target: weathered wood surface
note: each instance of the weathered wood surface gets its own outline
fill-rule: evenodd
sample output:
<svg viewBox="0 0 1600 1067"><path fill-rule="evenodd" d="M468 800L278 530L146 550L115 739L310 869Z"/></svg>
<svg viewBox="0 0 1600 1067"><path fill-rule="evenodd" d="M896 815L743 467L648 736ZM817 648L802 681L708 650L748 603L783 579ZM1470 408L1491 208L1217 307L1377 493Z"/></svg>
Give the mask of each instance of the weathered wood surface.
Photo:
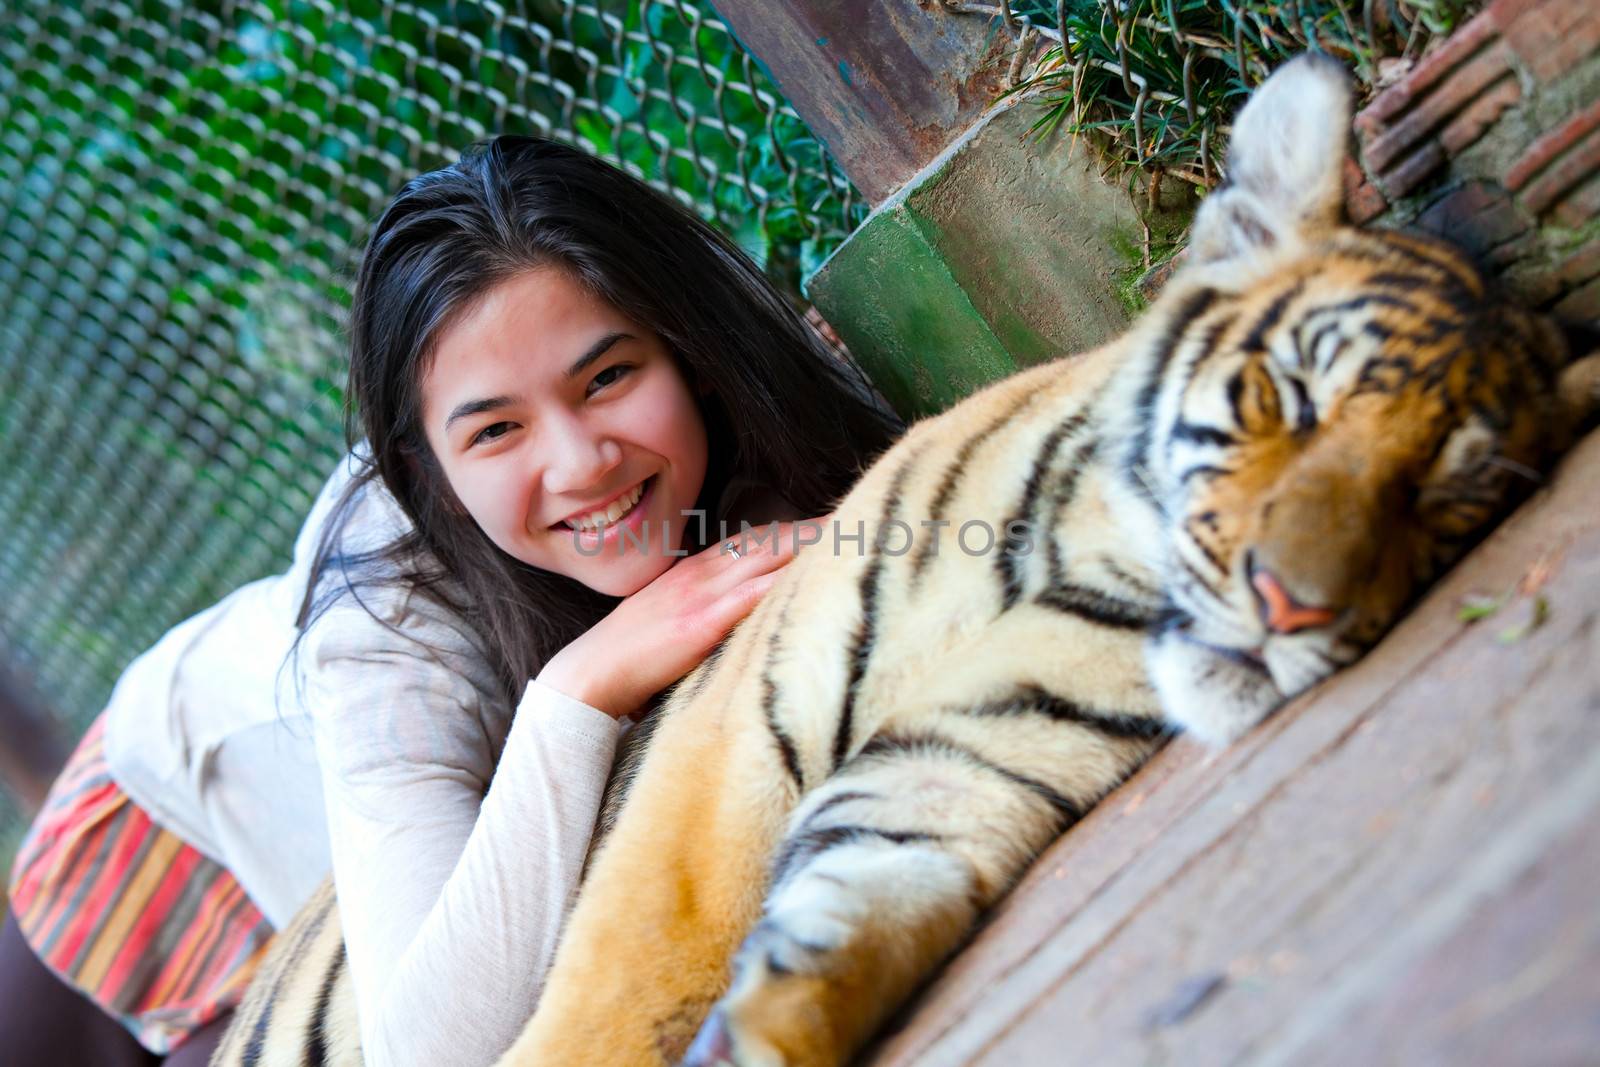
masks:
<svg viewBox="0 0 1600 1067"><path fill-rule="evenodd" d="M1009 87L1008 66L1017 45L1012 32L995 19L957 17L937 9L939 0L714 0L712 6L858 188L875 206L902 186L976 120Z"/></svg>
<svg viewBox="0 0 1600 1067"><path fill-rule="evenodd" d="M1555 479L1444 579L1372 655L1293 704L1233 747L1213 753L1183 739L1174 743L1045 854L989 924L907 1013L909 1023L864 1060L878 1067L972 1064L1572 1064L1600 1062L1600 434L1596 433L1568 458ZM1464 597L1505 592L1511 599L1496 615L1469 626L1458 618ZM1549 617L1519 636L1542 595Z"/></svg>

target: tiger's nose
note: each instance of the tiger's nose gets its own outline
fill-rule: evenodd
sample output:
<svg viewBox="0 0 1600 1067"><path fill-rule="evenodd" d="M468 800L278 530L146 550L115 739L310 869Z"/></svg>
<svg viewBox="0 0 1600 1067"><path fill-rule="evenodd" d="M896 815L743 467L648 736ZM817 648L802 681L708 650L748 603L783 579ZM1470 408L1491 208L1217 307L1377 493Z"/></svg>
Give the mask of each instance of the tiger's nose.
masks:
<svg viewBox="0 0 1600 1067"><path fill-rule="evenodd" d="M1271 571L1259 565L1252 550L1247 553L1245 561L1249 581L1256 594L1258 611L1263 622L1270 631L1285 635L1334 622L1338 613L1332 609L1304 605L1294 599Z"/></svg>

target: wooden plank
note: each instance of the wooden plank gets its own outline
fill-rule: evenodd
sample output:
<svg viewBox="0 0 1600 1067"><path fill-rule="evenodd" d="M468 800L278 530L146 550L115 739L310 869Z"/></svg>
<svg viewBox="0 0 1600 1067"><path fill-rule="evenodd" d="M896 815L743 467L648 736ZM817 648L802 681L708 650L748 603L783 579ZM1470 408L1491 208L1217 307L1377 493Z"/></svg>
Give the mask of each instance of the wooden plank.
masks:
<svg viewBox="0 0 1600 1067"><path fill-rule="evenodd" d="M1454 1062L1443 1052L1492 1027L1499 1047L1523 1049L1518 1062L1563 1062L1559 1049L1596 1036L1595 996L1550 993L1560 975L1586 976L1594 965L1573 950L1594 936L1592 899L1575 913L1570 902L1600 873L1566 848L1600 810L1600 493L1600 435L1583 442L1553 482L1453 571L1373 653L1228 749L1213 754L1178 741L1045 854L979 937L924 994L904 1030L887 1039L871 1062L877 1065L1076 1062L1293 1063L1344 1050L1349 1030L1364 1024L1394 1029L1369 1035L1370 1048L1412 1047L1410 1062ZM1456 617L1464 595L1506 592L1536 568L1547 571L1548 620L1517 641L1501 639L1525 599L1493 619L1469 627ZM1567 910L1536 921L1520 915L1534 898L1568 902ZM1457 992L1422 987L1423 976L1449 965ZM1523 942L1504 933L1491 953L1482 931L1538 928ZM1414 997L1427 1011L1404 1016L1384 1006L1401 997ZM1513 993L1521 997L1514 1011L1491 1008Z"/></svg>
<svg viewBox="0 0 1600 1067"><path fill-rule="evenodd" d="M1590 788L1598 776L1585 783L1571 782L1552 798L1553 805L1582 799L1567 833L1552 838L1537 861L1518 878L1480 900L1447 938L1384 982L1371 985L1362 1001L1340 1015L1337 1041L1321 1040L1301 1049L1300 1062L1310 1065L1390 1062L1466 1064L1594 1063L1600 1053L1600 912L1594 896L1600 880L1600 809Z"/></svg>
<svg viewBox="0 0 1600 1067"><path fill-rule="evenodd" d="M713 7L853 182L874 205L882 202L955 140L1007 87L1008 67L1016 39L998 20L952 15L929 3L915 4L899 0L714 0Z"/></svg>

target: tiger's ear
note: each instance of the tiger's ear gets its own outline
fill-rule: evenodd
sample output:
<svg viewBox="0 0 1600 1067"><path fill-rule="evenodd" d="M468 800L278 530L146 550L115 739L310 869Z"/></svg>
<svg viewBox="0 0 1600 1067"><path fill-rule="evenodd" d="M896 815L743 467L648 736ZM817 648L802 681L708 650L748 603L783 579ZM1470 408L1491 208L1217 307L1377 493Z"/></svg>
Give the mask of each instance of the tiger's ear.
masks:
<svg viewBox="0 0 1600 1067"><path fill-rule="evenodd" d="M1557 394L1562 411L1574 432L1581 430L1600 418L1600 349L1575 359L1563 369L1558 379Z"/></svg>
<svg viewBox="0 0 1600 1067"><path fill-rule="evenodd" d="M1226 182L1202 201L1193 226L1189 255L1192 263L1215 265L1225 261L1247 264L1340 223L1343 209L1342 167L1347 150L1352 114L1352 90L1349 76L1338 62L1319 54L1303 54L1281 66L1254 92L1236 118L1227 158Z"/></svg>

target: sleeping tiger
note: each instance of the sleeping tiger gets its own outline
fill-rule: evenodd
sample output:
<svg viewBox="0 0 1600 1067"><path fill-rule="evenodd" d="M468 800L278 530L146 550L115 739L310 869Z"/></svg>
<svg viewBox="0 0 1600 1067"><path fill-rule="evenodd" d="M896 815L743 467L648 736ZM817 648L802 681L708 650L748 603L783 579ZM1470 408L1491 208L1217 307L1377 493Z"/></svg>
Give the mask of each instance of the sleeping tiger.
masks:
<svg viewBox="0 0 1600 1067"><path fill-rule="evenodd" d="M1237 117L1226 185L1202 204L1186 263L1132 330L1103 348L1016 374L908 431L843 500L833 518L847 535L866 529L866 551L820 545L799 555L748 620L672 694L629 781L629 804L595 855L537 1013L502 1064L839 1065L952 952L1039 852L1179 728L1222 744L1371 646L1422 587L1471 545L1600 405L1600 354L1570 361L1562 333L1547 321L1499 303L1462 255L1432 240L1341 225L1341 169L1350 117L1351 89L1337 64L1304 56L1277 71ZM331 891L325 891L281 938L214 1063L360 1062ZM996 535L991 551L977 553L958 533L975 521Z"/></svg>

